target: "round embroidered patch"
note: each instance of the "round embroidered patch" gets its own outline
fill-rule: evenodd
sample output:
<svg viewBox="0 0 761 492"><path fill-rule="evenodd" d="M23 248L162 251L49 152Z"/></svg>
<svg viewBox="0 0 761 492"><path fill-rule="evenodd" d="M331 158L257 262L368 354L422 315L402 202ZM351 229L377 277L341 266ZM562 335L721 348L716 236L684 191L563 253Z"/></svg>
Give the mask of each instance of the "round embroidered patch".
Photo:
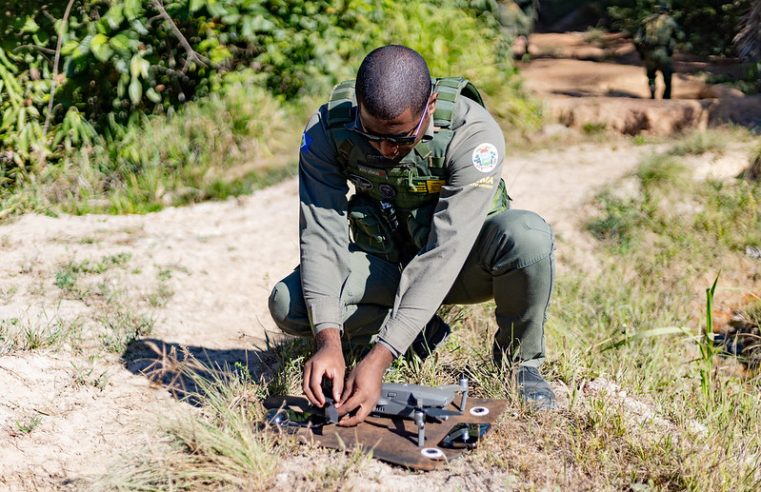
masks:
<svg viewBox="0 0 761 492"><path fill-rule="evenodd" d="M379 190L382 196L387 199L391 199L395 197L396 195L396 190L390 185L386 184L382 184L380 185L379 186Z"/></svg>
<svg viewBox="0 0 761 492"><path fill-rule="evenodd" d="M348 177L354 184L357 189L363 191L371 191L374 187L372 182L366 178L359 176L355 174L348 175Z"/></svg>
<svg viewBox="0 0 761 492"><path fill-rule="evenodd" d="M497 167L498 161L498 152L495 146L489 143L482 143L475 148L472 154L472 161L474 166L480 171L485 173L493 170Z"/></svg>

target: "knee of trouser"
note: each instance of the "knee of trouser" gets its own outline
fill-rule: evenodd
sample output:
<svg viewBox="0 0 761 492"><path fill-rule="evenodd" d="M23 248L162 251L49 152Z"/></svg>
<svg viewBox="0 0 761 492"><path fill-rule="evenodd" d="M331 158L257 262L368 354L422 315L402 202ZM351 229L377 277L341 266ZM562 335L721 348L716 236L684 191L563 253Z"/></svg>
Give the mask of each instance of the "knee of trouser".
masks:
<svg viewBox="0 0 761 492"><path fill-rule="evenodd" d="M498 275L526 267L544 259L551 255L554 247L552 230L548 223L539 215L530 211L513 209L504 212L490 220L488 225L491 229L484 239L489 243L485 245L485 254L481 256L485 261L485 267L494 274Z"/></svg>
<svg viewBox="0 0 761 492"><path fill-rule="evenodd" d="M275 285L270 295L268 302L268 307L272 318L275 323L284 333L296 336L307 336L311 335L311 329L307 326L302 326L294 320L292 315L293 299L293 295L286 282L282 281Z"/></svg>
<svg viewBox="0 0 761 492"><path fill-rule="evenodd" d="M285 282L279 282L273 288L268 300L268 308L273 319L279 327L288 317L290 302L290 293Z"/></svg>

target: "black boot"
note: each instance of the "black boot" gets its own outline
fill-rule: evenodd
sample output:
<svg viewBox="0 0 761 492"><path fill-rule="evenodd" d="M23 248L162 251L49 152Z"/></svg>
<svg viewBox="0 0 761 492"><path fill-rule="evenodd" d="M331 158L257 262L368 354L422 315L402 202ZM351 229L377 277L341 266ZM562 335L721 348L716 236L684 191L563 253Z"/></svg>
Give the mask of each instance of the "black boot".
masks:
<svg viewBox="0 0 761 492"><path fill-rule="evenodd" d="M449 325L441 319L438 315L434 315L423 330L417 337L412 344L410 348L412 352L416 354L421 360L425 360L438 346L443 344L451 333L451 329Z"/></svg>
<svg viewBox="0 0 761 492"><path fill-rule="evenodd" d="M519 398L537 410L547 410L556 408L556 401L554 393L549 385L539 372L537 368L533 367L522 366L517 369L516 379L518 386Z"/></svg>

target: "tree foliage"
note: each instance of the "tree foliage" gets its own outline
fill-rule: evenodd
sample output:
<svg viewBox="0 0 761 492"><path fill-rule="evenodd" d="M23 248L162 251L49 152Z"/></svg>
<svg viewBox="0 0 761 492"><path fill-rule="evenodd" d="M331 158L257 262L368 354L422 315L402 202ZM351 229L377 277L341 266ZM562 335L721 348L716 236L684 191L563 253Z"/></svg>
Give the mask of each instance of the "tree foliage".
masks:
<svg viewBox="0 0 761 492"><path fill-rule="evenodd" d="M130 126L141 125L146 115L170 115L184 104L222 91L228 79L264 90L283 103L308 94L326 93L331 84L353 76L363 55L376 46L394 42L414 46L428 59L435 74L461 74L472 77L492 92L510 87L513 73L509 55L509 41L494 14L494 0L393 1L388 0L74 0L70 15L64 19L67 1L19 0L11 13L0 18L0 184L12 185L20 173L35 173L35 167L56 163L78 149L86 149L98 142L121 142ZM60 37L60 60L57 76L54 58ZM47 113L52 91L52 112Z"/></svg>

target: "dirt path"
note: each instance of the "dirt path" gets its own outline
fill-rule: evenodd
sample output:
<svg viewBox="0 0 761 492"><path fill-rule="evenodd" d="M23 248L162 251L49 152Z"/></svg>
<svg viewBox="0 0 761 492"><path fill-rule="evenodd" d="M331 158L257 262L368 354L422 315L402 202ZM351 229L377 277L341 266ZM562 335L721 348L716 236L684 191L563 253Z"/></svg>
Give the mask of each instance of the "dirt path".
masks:
<svg viewBox="0 0 761 492"><path fill-rule="evenodd" d="M217 354L217 360L246 360L275 329L267 311L267 296L273 283L289 272L297 262L297 183L293 179L243 198L168 210L144 216L65 216L54 218L30 214L0 227L0 323L6 334L0 346L16 348L0 357L0 489L25 490L60 488L78 489L126 452L153 447L157 440L156 416L193 411L150 383L120 358L129 335L137 333L168 344L187 345ZM547 218L557 232L560 266L582 261L589 242L580 225L588 202L599 188L631 172L643 155L656 149L616 140L605 143L592 143L508 156L505 177L515 207L535 210ZM733 176L746 164L744 149L731 147L720 160L708 155L694 162L704 175ZM427 485L426 478L395 470L387 474L409 489ZM489 486L476 476L444 484ZM43 332L42 341L28 334ZM57 333L75 334L56 338Z"/></svg>

